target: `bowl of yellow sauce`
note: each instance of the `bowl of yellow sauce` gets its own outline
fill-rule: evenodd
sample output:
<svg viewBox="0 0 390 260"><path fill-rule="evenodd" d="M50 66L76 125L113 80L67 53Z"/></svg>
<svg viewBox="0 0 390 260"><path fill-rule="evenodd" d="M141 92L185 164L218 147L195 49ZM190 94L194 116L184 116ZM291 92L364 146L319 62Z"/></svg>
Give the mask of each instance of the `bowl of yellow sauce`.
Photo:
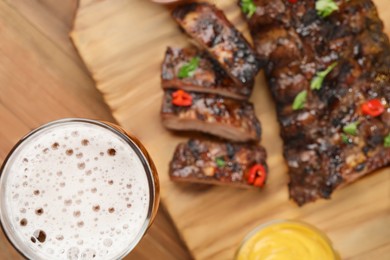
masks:
<svg viewBox="0 0 390 260"><path fill-rule="evenodd" d="M244 239L236 254L235 260L322 260L339 260L340 258L332 246L331 242L323 232L312 226L302 222L291 220L275 220L259 226L247 235Z"/></svg>

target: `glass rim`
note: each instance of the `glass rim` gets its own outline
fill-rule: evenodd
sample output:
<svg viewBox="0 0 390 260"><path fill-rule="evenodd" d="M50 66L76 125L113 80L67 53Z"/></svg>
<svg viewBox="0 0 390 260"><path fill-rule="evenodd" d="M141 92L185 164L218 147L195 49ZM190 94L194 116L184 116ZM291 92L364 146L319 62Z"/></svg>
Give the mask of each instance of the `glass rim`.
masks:
<svg viewBox="0 0 390 260"><path fill-rule="evenodd" d="M248 241L251 238L261 230L274 224L281 223L293 223L304 226L308 228L318 234L322 238L325 240L332 252L335 258L333 258L339 260L339 255L335 249L334 248L332 242L329 238L324 232L313 225L309 223L300 220L292 219L273 219L275 220L270 220L256 226L248 232L246 234L241 240L239 246L236 251L234 255L234 259L238 259L237 258L240 252L243 247Z"/></svg>
<svg viewBox="0 0 390 260"><path fill-rule="evenodd" d="M132 241L119 255L116 255L114 259L121 259L129 254L133 250L143 237L153 221L156 214L159 203L159 188L157 170L146 149L137 138L131 135L119 126L113 123L98 120L82 118L63 118L46 123L32 130L25 135L14 145L5 158L0 168L0 191L2 190L4 177L2 177L6 174L7 167L10 160L17 149L31 137L48 128L67 123L84 123L98 126L110 131L118 136L129 145L131 149L135 152L145 171L149 187L149 205L146 217L141 229ZM30 259L35 256L24 253L21 248L26 244L16 238L16 236L12 236L11 234L13 230L9 217L6 213L3 214L2 206L3 198L0 198L0 226L7 239L13 247L19 254L27 259Z"/></svg>

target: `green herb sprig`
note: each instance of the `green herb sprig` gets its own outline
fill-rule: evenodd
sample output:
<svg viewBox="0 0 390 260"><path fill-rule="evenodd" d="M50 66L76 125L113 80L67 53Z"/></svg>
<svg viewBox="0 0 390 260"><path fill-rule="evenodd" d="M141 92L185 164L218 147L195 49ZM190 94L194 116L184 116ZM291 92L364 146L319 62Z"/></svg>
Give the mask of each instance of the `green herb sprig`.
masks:
<svg viewBox="0 0 390 260"><path fill-rule="evenodd" d="M310 88L313 90L318 90L322 88L323 82L326 77L338 64L338 62L334 62L329 66L328 67L326 70L318 72L316 74L311 81L311 83Z"/></svg>
<svg viewBox="0 0 390 260"><path fill-rule="evenodd" d="M217 158L216 157L215 162L218 168L221 168L225 166L226 164L225 160L222 158Z"/></svg>
<svg viewBox="0 0 390 260"><path fill-rule="evenodd" d="M353 135L357 135L357 128L359 124L359 122L357 121L350 123L344 126L343 128L343 132L346 134Z"/></svg>
<svg viewBox="0 0 390 260"><path fill-rule="evenodd" d="M388 135L384 137L384 147L389 148L390 146L390 132Z"/></svg>
<svg viewBox="0 0 390 260"><path fill-rule="evenodd" d="M298 110L303 109L306 102L307 96L307 91L305 90L297 94L297 95L294 100L292 107L293 110Z"/></svg>
<svg viewBox="0 0 390 260"><path fill-rule="evenodd" d="M330 15L335 11L338 11L339 9L338 5L333 1L335 0L317 0L315 6L317 13L320 17L324 18Z"/></svg>
<svg viewBox="0 0 390 260"><path fill-rule="evenodd" d="M242 0L241 3L241 7L242 11L246 14L248 18L251 18L256 11L256 6L253 1L254 0Z"/></svg>
<svg viewBox="0 0 390 260"><path fill-rule="evenodd" d="M181 79L193 76L193 75L195 71L198 67L199 66L200 58L198 57L194 57L186 64L181 67L178 73L178 77Z"/></svg>
<svg viewBox="0 0 390 260"><path fill-rule="evenodd" d="M341 138L343 142L343 143L348 144L350 143L350 139L349 138L346 134L342 133L341 134Z"/></svg>

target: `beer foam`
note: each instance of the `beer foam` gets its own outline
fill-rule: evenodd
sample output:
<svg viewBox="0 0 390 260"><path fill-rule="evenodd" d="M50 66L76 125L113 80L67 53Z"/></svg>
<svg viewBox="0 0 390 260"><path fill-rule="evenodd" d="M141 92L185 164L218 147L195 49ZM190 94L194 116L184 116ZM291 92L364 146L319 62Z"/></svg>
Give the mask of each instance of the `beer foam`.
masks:
<svg viewBox="0 0 390 260"><path fill-rule="evenodd" d="M17 244L27 244L35 253L32 258L55 259L114 259L126 252L134 240L138 239L146 223L150 199L148 179L143 165L136 153L122 138L112 131L91 123L77 122L64 122L40 130L18 146L9 159L5 167L1 182L3 193L1 209L2 223L6 215L11 223L12 235Z"/></svg>

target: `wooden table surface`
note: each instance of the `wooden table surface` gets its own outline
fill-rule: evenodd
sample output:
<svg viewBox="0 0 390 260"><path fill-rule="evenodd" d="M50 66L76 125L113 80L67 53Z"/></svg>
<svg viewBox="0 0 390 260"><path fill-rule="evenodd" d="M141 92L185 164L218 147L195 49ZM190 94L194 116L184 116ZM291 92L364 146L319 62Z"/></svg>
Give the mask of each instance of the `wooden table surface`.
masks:
<svg viewBox="0 0 390 260"><path fill-rule="evenodd" d="M115 122L101 96L95 88L94 83L72 44L68 36L77 4L76 0L57 1L45 0L0 0L0 157L1 163L12 147L21 137L34 128L40 125L53 120L66 117L81 117L105 120ZM189 259L190 255L179 238L165 210L161 207L154 224L137 248L125 259L185 259ZM0 260L17 259L22 259L5 238L4 234L0 232Z"/></svg>

